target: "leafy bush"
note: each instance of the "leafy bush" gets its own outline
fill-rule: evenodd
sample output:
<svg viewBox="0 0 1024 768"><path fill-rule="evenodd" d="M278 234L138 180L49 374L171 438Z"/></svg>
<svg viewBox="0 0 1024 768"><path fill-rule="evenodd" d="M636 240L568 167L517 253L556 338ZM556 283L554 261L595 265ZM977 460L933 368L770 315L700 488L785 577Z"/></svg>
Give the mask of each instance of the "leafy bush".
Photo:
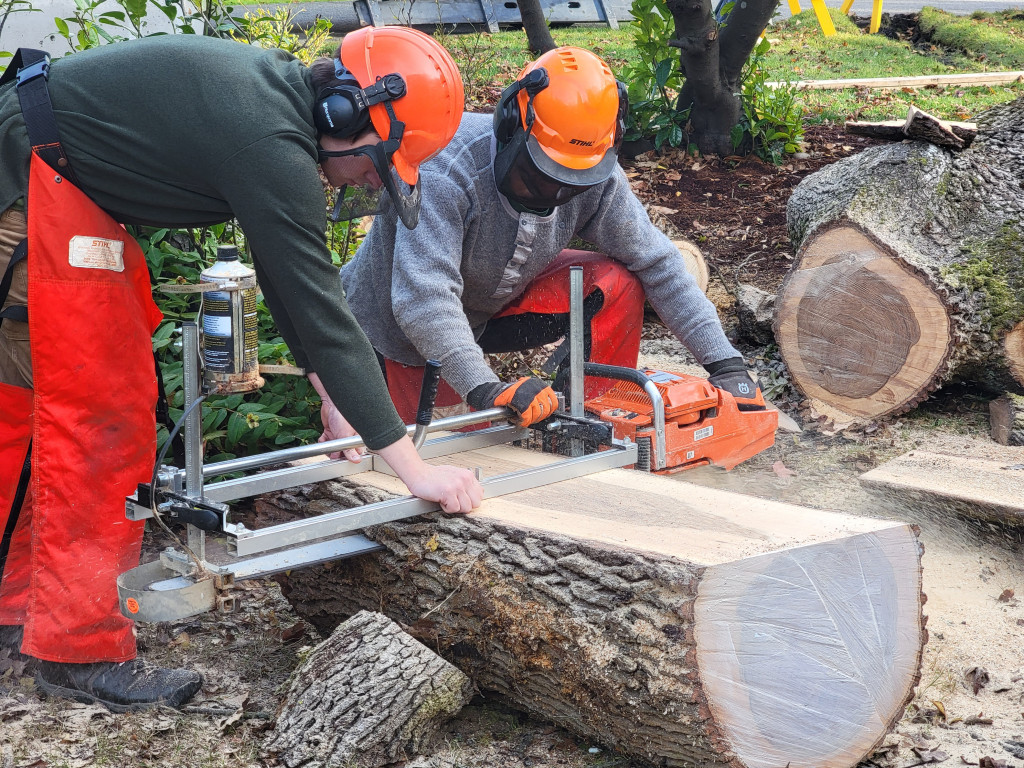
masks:
<svg viewBox="0 0 1024 768"><path fill-rule="evenodd" d="M733 146L740 147L749 136L754 152L763 159L774 164L780 164L785 154L797 152L803 137L803 120L802 109L797 102L797 87L788 83L769 84L763 64L764 57L770 49L768 38L762 38L747 62L742 76L741 99L744 117L732 132Z"/></svg>
<svg viewBox="0 0 1024 768"><path fill-rule="evenodd" d="M664 0L633 0L631 28L640 62L626 65L622 70L629 87L630 109L626 139L651 138L658 149L667 144L678 148L685 140L689 109L679 110L676 102L684 80L678 53L668 44L674 33L674 22ZM785 152L796 152L803 135L802 114L796 102L796 88L789 86L768 86L763 61L770 47L766 38L762 38L746 63L742 77L740 98L744 117L732 132L733 146L738 149L751 149L766 161L780 163ZM720 26L725 24L735 3L729 2L721 8L718 18Z"/></svg>
<svg viewBox="0 0 1024 768"><path fill-rule="evenodd" d="M631 7L632 20L630 27L639 59L639 63L628 63L622 70L623 79L627 83L630 105L625 140L632 141L651 137L659 150L665 143L677 148L684 139L684 128L689 116L689 110L678 111L675 104L682 81L682 76L678 53L669 46L675 25L664 0L633 0Z"/></svg>

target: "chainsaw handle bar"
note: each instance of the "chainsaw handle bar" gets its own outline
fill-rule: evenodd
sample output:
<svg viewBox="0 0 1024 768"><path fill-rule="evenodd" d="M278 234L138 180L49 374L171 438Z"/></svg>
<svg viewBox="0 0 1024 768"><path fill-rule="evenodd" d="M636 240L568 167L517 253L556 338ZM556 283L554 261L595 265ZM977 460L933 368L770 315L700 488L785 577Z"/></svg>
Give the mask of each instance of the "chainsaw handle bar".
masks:
<svg viewBox="0 0 1024 768"><path fill-rule="evenodd" d="M427 435L427 428L430 424L433 416L433 410L436 399L440 377L441 363L435 360L426 360L424 368L424 372L415 422L416 426L412 440L417 451L423 444Z"/></svg>
<svg viewBox="0 0 1024 768"><path fill-rule="evenodd" d="M583 366L584 376L610 378L634 383L644 390L652 404L655 439L653 463L653 469L664 469L667 465L665 427L665 416L664 401L655 383L643 372L633 368L589 362L585 362ZM567 370L563 369L555 379L554 388L559 391Z"/></svg>

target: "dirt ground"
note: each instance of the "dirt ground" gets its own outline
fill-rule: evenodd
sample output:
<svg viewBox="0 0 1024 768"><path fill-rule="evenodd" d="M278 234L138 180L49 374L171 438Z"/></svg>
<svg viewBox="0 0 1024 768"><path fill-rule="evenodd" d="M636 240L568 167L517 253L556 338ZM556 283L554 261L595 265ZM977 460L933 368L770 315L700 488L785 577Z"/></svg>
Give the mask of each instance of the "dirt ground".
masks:
<svg viewBox="0 0 1024 768"><path fill-rule="evenodd" d="M863 767L908 768L933 762L991 767L1024 765L1024 610L1014 593L1024 590L1021 531L957 518L939 509L916 509L865 491L857 476L904 452L919 447L955 455L988 456L1012 464L1024 463L1024 449L999 447L988 438L987 395L968 387L948 388L913 413L861 431L832 434L809 422L801 434L779 434L775 446L729 473L704 468L676 476L678 481L707 484L812 507L902 520L918 524L925 547L924 580L930 638L924 656L921 684L902 722ZM115 716L100 707L43 699L17 667L0 657L0 768L182 766L253 768L276 764L262 755L261 742L281 700L286 681L304 653L321 639L293 614L273 581L241 583L243 610L228 617L208 615L168 625L139 625L140 652L154 664L194 666L205 674L205 689L187 709ZM785 229L785 202L792 187L813 170L868 145L831 125L809 128L807 156L778 169L753 159L702 160L678 155L639 158L627 167L638 193L668 233L698 242L712 266L711 294L726 327L744 353L756 363L774 401L800 422L805 414L773 346L751 346L740 338L732 298L739 282L776 292L794 257ZM433 751L406 764L418 768L456 768L460 766L602 768L635 765L598 744L581 742L567 732L479 697L450 724ZM684 370L692 361L681 345L656 323L646 325L641 363ZM147 551L154 552L164 543L147 534Z"/></svg>

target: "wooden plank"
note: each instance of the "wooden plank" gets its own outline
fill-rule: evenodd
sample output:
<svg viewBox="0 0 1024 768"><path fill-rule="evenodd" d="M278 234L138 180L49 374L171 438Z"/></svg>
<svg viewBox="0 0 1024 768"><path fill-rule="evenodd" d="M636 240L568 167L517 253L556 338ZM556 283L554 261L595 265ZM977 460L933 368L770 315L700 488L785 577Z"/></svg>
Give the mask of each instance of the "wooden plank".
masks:
<svg viewBox="0 0 1024 768"><path fill-rule="evenodd" d="M797 88L806 90L859 88L878 89L893 89L907 87L913 88L934 85L996 85L1024 81L1024 70L1003 72L969 73L941 75L913 76L902 77L819 80L788 82L772 82L767 85L775 87L794 84Z"/></svg>
<svg viewBox="0 0 1024 768"><path fill-rule="evenodd" d="M1024 524L1024 450L1007 448L1005 461L918 451L906 453L862 475L859 479L864 486L914 505L955 512L964 516L1015 524Z"/></svg>
<svg viewBox="0 0 1024 768"><path fill-rule="evenodd" d="M902 523L816 510L688 483L674 476L667 478L628 469L611 469L592 475L485 500L475 515L541 529L566 536L675 557L706 566L859 534L882 531ZM498 446L429 460L433 464L445 464L482 469L485 478L517 470L562 461L562 457L506 446ZM407 494L404 485L396 478L378 473L361 473L358 480L393 493Z"/></svg>

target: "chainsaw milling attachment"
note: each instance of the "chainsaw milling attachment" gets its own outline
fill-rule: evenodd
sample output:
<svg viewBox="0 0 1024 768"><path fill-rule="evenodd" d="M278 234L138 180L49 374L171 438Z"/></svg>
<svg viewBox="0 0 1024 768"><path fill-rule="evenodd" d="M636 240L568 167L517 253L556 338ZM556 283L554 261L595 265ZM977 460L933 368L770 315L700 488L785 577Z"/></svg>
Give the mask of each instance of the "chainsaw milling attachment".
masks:
<svg viewBox="0 0 1024 768"><path fill-rule="evenodd" d="M228 612L238 609L233 583L370 552L381 547L358 532L365 527L437 511L438 504L409 496L327 513L253 530L233 520L226 502L301 485L374 471L395 474L383 460L371 453L357 462L327 459L328 454L364 446L358 436L208 464L202 463L200 344L197 324L183 323L185 468L159 466L154 483L140 485L137 492L126 499L126 517L132 521L155 517L186 524L187 536L182 549L166 548L157 560L127 571L117 579L121 613L135 621L171 621L213 610ZM508 423L511 413L502 407L436 420L430 419L441 366L428 361L415 424L406 427L422 457L428 459L526 439L532 433L553 437L570 454L563 461L489 477L478 476L487 499L619 467L635 466L649 471L670 472L712 462L729 468L773 444L777 415L774 411L740 412L731 397L696 377L584 363L582 269L572 268L570 277L569 406L527 429ZM584 375L621 379L622 383L600 397L584 403ZM487 422L503 422L496 426L460 433L453 431ZM236 475L271 466L276 468L248 475ZM316 463L289 463L320 456ZM233 477L204 485L205 479Z"/></svg>

